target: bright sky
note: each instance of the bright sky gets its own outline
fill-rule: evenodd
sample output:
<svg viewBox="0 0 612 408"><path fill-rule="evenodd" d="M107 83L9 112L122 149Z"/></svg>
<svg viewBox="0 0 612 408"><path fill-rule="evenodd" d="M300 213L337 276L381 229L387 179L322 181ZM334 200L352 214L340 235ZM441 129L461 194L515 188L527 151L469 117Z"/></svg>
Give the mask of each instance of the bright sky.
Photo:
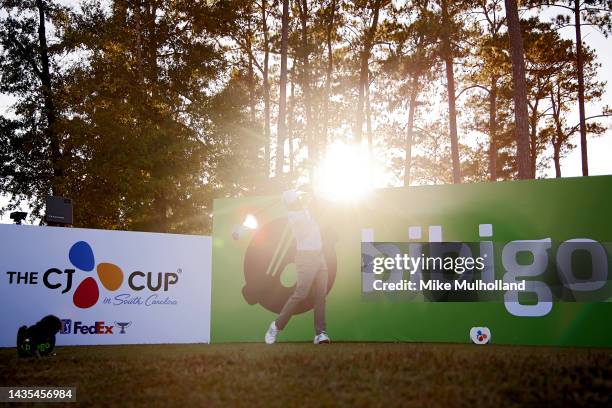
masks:
<svg viewBox="0 0 612 408"><path fill-rule="evenodd" d="M599 70L599 80L607 82L606 91L601 101L595 105L586 106L586 117L600 113L604 106L612 106L612 37L606 38L597 30L591 27L582 27L583 41L590 47L595 49L601 66ZM602 136L589 139L588 144L589 170L590 175L612 174L612 161L610 157L612 153L612 118L603 118L602 123L608 126L608 131ZM563 177L581 176L581 149L577 148L561 161ZM564 38L575 39L575 32L573 27L566 27L559 32ZM550 10L542 14L542 19L547 20L559 13L555 10ZM554 178L554 168L551 168L545 176ZM578 124L578 111L576 106L573 116ZM575 136L573 143L579 145L579 137Z"/></svg>
<svg viewBox="0 0 612 408"><path fill-rule="evenodd" d="M588 27L583 27L583 37L586 44L595 49L598 55L598 59L602 66L599 71L599 79L607 82L607 89L601 101L595 105L587 105L587 117L599 113L603 106L612 106L612 38L605 38L598 30ZM608 131L602 136L589 139L588 150L590 175L612 174L612 125L612 118L607 118L602 121L608 125ZM561 161L563 177L581 176L581 168L580 149L577 148ZM9 108L13 101L8 95L0 94L0 115L10 114ZM560 31L563 38L574 39L574 32L571 26ZM543 20L547 20L558 13L554 10L549 10L543 14ZM72 6L78 5L80 1L76 0L61 0L60 3ZM554 169L552 165L549 170L539 176L554 177ZM5 214L0 219L0 223L10 223L9 215ZM0 196L0 207L6 204L8 198ZM577 107L572 115L578 120ZM579 145L578 135L573 143Z"/></svg>

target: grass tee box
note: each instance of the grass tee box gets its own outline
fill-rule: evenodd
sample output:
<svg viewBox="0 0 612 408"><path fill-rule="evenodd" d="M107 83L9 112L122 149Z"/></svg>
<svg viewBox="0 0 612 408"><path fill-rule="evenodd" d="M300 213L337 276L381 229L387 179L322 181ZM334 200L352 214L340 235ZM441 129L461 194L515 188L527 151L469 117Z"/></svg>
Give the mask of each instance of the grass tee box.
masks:
<svg viewBox="0 0 612 408"><path fill-rule="evenodd" d="M272 347L262 344L83 346L56 348L57 356L37 360L19 360L14 349L0 349L0 383L4 386L48 387L53 384L76 389L76 404L67 407L250 407L339 407L346 406L369 407L465 407L469 406L502 407L585 407L608 406L612 387L612 349L605 350L504 346L475 347L452 344L335 344L315 348L312 344L280 343Z"/></svg>
<svg viewBox="0 0 612 408"><path fill-rule="evenodd" d="M330 270L330 287L327 301L328 331L335 341L469 342L469 328L485 326L491 329L492 341L499 344L612 346L612 303L607 301L540 303L536 293L528 300L519 298L519 302L444 302L404 301L388 296L369 297L362 290L361 241L415 242L442 241L489 242L493 246L495 278L501 280L508 271L500 260L504 246L514 241L540 241L548 244L544 255L544 269L523 278L533 285L544 285L560 273L555 262L559 245L570 240L593 241L604 251L605 284L609 285L610 256L612 237L612 176L385 189L375 191L362 201L350 204L330 204L326 206L322 230L335 238L325 250ZM221 199L214 202L212 308L212 342L261 341L265 330L291 292L295 283L294 243L286 222L286 212L278 195L237 199ZM307 298L300 311L280 335L279 341L302 341L312 338L312 306ZM236 232L249 213L256 218L257 228ZM592 275L591 264L586 266L569 271L585 281Z"/></svg>

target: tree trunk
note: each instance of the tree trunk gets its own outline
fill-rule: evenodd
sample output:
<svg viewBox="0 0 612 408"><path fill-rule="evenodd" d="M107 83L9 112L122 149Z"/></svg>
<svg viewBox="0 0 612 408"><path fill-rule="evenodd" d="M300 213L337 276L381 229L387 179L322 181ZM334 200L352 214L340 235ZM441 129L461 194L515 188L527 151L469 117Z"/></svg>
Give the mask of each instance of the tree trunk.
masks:
<svg viewBox="0 0 612 408"><path fill-rule="evenodd" d="M493 78L491 82L491 86L489 94L489 128L490 142L488 155L489 157L489 175L490 181L497 181L497 144L496 146L497 138L497 91L497 78Z"/></svg>
<svg viewBox="0 0 612 408"><path fill-rule="evenodd" d="M253 35L250 17L249 17L246 35L245 42L248 52L248 75L247 79L248 83L249 99L249 119L251 126L255 126L257 121L256 116L256 83L254 63L252 39ZM258 139L256 143L250 144L249 158L252 164L258 163L259 159L259 153L260 149ZM251 15L250 5L248 11L249 16Z"/></svg>
<svg viewBox="0 0 612 408"><path fill-rule="evenodd" d="M159 93L158 92L159 68L157 58L158 51L157 32L157 11L158 7L155 1L148 0L150 1L145 1L145 12L144 19L146 25L147 43L146 56L148 68L147 75L148 73L149 86L151 89L151 96L155 103Z"/></svg>
<svg viewBox="0 0 612 408"><path fill-rule="evenodd" d="M112 6L113 10L112 12L112 16L114 23L121 27L125 26L127 21L127 14L128 6L126 2L114 2Z"/></svg>
<svg viewBox="0 0 612 408"><path fill-rule="evenodd" d="M249 21L249 26L246 35L246 46L248 50L248 77L249 99L249 116L251 123L255 124L256 118L256 92L255 88L256 84L254 70L254 62L252 48L252 39L251 41L252 34L250 25Z"/></svg>
<svg viewBox="0 0 612 408"><path fill-rule="evenodd" d="M289 171L291 175L295 170L295 155L293 143L293 136L295 125L294 117L295 103L295 94L294 90L295 86L294 71L293 66L291 71L290 90L290 96L288 118L288 129L287 134L289 145Z"/></svg>
<svg viewBox="0 0 612 408"><path fill-rule="evenodd" d="M514 88L513 93L515 121L515 137L517 145L517 155L518 179L530 179L529 134L528 113L526 91L525 66L523 45L518 10L517 0L505 0L506 12L508 24L509 38L509 42L512 64L513 84Z"/></svg>
<svg viewBox="0 0 612 408"><path fill-rule="evenodd" d="M448 11L448 5L446 0L442 0L441 4L442 10L442 20L443 26L442 37L443 57L445 62L447 85L448 100L449 120L449 129L451 145L451 149L453 172L453 183L461 183L460 163L459 160L457 126L456 100L453 57L452 52L450 35L451 23Z"/></svg>
<svg viewBox="0 0 612 408"><path fill-rule="evenodd" d="M312 164L318 159L318 153L316 139L313 133L313 127L314 125L312 107L310 81L310 75L309 52L307 24L308 20L308 4L307 0L298 1L300 15L301 31L302 72L302 86L304 98L304 107L306 119L305 128L305 136L308 149L308 157L310 165L310 169L311 181L314 174L314 168Z"/></svg>
<svg viewBox="0 0 612 408"><path fill-rule="evenodd" d="M370 164L373 160L373 138L371 116L370 92L369 85L369 69L368 72L368 77L367 84L365 90L365 110L366 128L366 132L368 145L368 149ZM371 169L371 166L368 167Z"/></svg>
<svg viewBox="0 0 612 408"><path fill-rule="evenodd" d="M45 117L47 121L47 125L45 132L50 148L50 158L53 174L53 179L51 185L51 193L54 195L63 195L63 177L62 156L56 127L57 119L57 115L53 97L52 83L46 34L46 12L43 0L37 0L36 5L38 10L39 18L38 34L41 64L41 78Z"/></svg>
<svg viewBox="0 0 612 408"><path fill-rule="evenodd" d="M588 166L587 135L585 114L584 79L584 68L581 33L581 28L580 1L574 0L575 33L576 37L577 72L578 78L578 98L580 126L580 143L581 149L582 171L584 177L589 175Z"/></svg>
<svg viewBox="0 0 612 408"><path fill-rule="evenodd" d="M267 23L266 0L262 0L262 22L264 55L263 78L264 113L264 134L265 142L264 149L265 171L268 178L270 174L271 157L270 152L271 137L270 100L269 67L269 40Z"/></svg>
<svg viewBox="0 0 612 408"><path fill-rule="evenodd" d="M365 35L364 42L360 58L360 72L358 88L358 99L356 119L354 129L355 141L360 146L362 142L365 103L365 90L366 86L369 86L368 79L369 69L368 65L374 38L377 28L381 3L381 0L376 1L372 10L372 23Z"/></svg>
<svg viewBox="0 0 612 408"><path fill-rule="evenodd" d="M249 118L251 123L255 123L256 119L256 110L255 87L255 79L254 72L253 59L252 55L249 55L248 77L249 95ZM249 42L249 47L251 46Z"/></svg>
<svg viewBox="0 0 612 408"><path fill-rule="evenodd" d="M560 143L554 143L553 146L554 151L553 153L553 157L555 169L555 176L556 178L560 178L562 177L561 173L560 158L560 150L561 146Z"/></svg>
<svg viewBox="0 0 612 408"><path fill-rule="evenodd" d="M143 69L142 46L142 6L140 0L134 1L133 11L134 15L135 22L136 58L137 82L139 88L137 93L139 98L137 103L141 108L144 104L142 99L144 86L143 87L144 77Z"/></svg>
<svg viewBox="0 0 612 408"><path fill-rule="evenodd" d="M561 148L565 137L563 133L563 129L561 119L561 109L560 90L557 88L557 95L555 95L555 91L551 90L550 97L551 97L552 117L555 125L555 129L554 133L551 137L553 148L553 157L555 168L555 173L557 178L561 178L560 154Z"/></svg>
<svg viewBox="0 0 612 408"><path fill-rule="evenodd" d="M286 138L286 99L287 77L287 59L288 37L289 11L289 0L283 0L282 24L281 33L281 61L280 80L279 103L279 107L277 131L276 160L275 175L277 177L283 174L285 158L284 151L284 145Z"/></svg>
<svg viewBox="0 0 612 408"><path fill-rule="evenodd" d="M159 76L158 50L159 46L157 32L158 27L156 19L158 6L156 1L143 1L142 26L144 43L145 73L148 87L144 88L150 90L150 95L145 94L148 100L145 106L149 109L162 103L159 90ZM152 167L151 175L156 184L153 191L153 211L149 219L149 231L168 232L172 229L170 220L171 210L168 194L169 185L172 181L162 164L158 163ZM160 128L162 125L159 120L159 116L155 112L143 111L142 125L146 131L152 127ZM168 143L166 138L156 133L153 141L154 149L159 150L163 149ZM149 138L152 136L144 134Z"/></svg>
<svg viewBox="0 0 612 408"><path fill-rule="evenodd" d="M418 83L418 79L415 75L412 79L412 84L409 102L409 106L407 130L405 144L404 178L403 185L407 188L410 184L410 177L412 158L412 151L414 127L414 121L418 91L417 87Z"/></svg>
<svg viewBox="0 0 612 408"><path fill-rule="evenodd" d="M323 110L324 119L323 120L323 125L322 144L324 148L327 145L328 141L329 113L329 105L331 93L331 86L333 70L333 58L332 39L332 35L334 24L336 4L336 0L332 0L330 7L330 14L327 26L326 35L327 54L328 58L326 72L325 95Z"/></svg>
<svg viewBox="0 0 612 408"><path fill-rule="evenodd" d="M535 179L536 175L537 153L537 137L538 109L539 101L536 96L535 104L530 115L529 119L530 137L529 135L530 143L530 176Z"/></svg>

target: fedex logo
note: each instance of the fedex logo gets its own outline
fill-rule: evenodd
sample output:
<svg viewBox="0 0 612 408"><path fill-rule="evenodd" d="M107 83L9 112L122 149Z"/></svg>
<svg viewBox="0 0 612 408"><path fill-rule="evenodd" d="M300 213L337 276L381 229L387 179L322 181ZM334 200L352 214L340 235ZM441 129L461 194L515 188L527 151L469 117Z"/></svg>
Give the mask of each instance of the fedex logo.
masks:
<svg viewBox="0 0 612 408"><path fill-rule="evenodd" d="M84 324L80 321L74 321L73 327L72 334L113 334L114 325L106 325L104 321L98 321L91 325ZM71 333L68 327L68 330L62 330L62 333ZM69 327L69 324L67 326Z"/></svg>

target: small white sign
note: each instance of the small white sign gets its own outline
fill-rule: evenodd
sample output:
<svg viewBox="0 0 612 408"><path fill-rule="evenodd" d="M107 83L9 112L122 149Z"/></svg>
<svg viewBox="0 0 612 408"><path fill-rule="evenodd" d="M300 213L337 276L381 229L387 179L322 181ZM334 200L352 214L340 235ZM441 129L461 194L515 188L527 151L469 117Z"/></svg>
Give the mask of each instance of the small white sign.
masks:
<svg viewBox="0 0 612 408"><path fill-rule="evenodd" d="M470 338L473 343L481 345L484 344L488 344L491 340L491 333L489 328L485 327L472 327L470 330Z"/></svg>

